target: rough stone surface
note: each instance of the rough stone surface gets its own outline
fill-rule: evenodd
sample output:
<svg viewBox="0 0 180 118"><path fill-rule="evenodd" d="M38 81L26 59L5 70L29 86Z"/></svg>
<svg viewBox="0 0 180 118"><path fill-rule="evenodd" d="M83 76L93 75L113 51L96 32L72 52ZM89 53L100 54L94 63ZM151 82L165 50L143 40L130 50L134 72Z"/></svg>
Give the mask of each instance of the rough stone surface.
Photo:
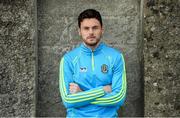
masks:
<svg viewBox="0 0 180 118"><path fill-rule="evenodd" d="M105 28L105 32L103 40L111 46L123 51L126 59L126 63L128 84L128 90L126 103L119 112L120 116L143 116L143 104L144 106L144 115L148 117L154 116L155 117L180 116L180 62L179 64L180 56L180 1L178 0L91 0L41 0L0 0L0 117L10 117L17 116L21 117L38 116L65 116L65 109L60 100L58 85L58 70L59 61L63 54L70 50L80 43L80 38L77 32L77 15L83 10L87 8L94 8L100 11L102 15ZM39 59L38 61L39 67L36 71L37 66L36 53L37 46L36 30L37 25L39 42L38 53ZM142 45L142 26L142 15L144 15L144 40ZM36 74L37 70L39 75L38 84L38 91L36 91ZM36 18L36 1L38 5L38 20ZM142 14L140 2L144 4L144 14ZM38 94L38 103L36 109L36 94ZM143 68L143 57L144 59L144 71ZM143 87L145 100L143 98ZM144 76L144 87L143 84L143 74ZM144 56L142 56L142 47ZM38 21L38 25L35 23Z"/></svg>
<svg viewBox="0 0 180 118"><path fill-rule="evenodd" d="M163 117L174 116L180 116L180 12L179 14L180 8L180 0L146 0L144 3L144 61L145 93L145 116Z"/></svg>
<svg viewBox="0 0 180 118"><path fill-rule="evenodd" d="M35 96L35 45L35 40L36 14L35 16L36 5L35 7L36 1L34 0L0 0L0 117L10 117L14 116L25 117L35 116L35 106L36 108L35 101L36 103Z"/></svg>
<svg viewBox="0 0 180 118"><path fill-rule="evenodd" d="M75 0L38 0L38 29L39 45L38 50L39 56L38 65L39 63L38 74L39 77L38 82L38 95L37 116L65 116L65 109L60 99L58 79L59 62L62 55L74 47L81 42L80 38L77 31L77 17L80 12L88 8L94 8L100 11L102 15L105 29L105 33L102 39L111 46L123 51L126 58L127 78L128 82L128 86L127 99L125 105L121 108L120 112L120 116L143 116L143 96L141 66L142 62L141 55L142 38L140 38L141 34L140 23L140 0Z"/></svg>

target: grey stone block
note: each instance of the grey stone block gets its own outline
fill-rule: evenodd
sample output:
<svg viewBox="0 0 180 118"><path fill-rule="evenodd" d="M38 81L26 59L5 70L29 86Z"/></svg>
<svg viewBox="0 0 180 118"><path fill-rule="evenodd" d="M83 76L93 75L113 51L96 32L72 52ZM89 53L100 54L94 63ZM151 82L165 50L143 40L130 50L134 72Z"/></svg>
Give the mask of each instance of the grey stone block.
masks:
<svg viewBox="0 0 180 118"><path fill-rule="evenodd" d="M180 35L179 20L180 16L178 12L180 8L180 1L176 0L172 1L159 0L158 3L154 1L147 1L147 4L145 5L144 34L144 56L145 64L144 62L145 71L144 69L145 91L145 116L162 117L178 117L180 113L179 101L180 97L179 98L180 91L179 72L180 68L179 59L180 55L179 40Z"/></svg>
<svg viewBox="0 0 180 118"><path fill-rule="evenodd" d="M25 117L35 116L36 106L36 81L35 83L36 75L36 47L36 25L37 27L36 20L36 1L29 1L31 0L23 1L1 1L0 4L0 62L0 113L2 117L10 117L14 116Z"/></svg>

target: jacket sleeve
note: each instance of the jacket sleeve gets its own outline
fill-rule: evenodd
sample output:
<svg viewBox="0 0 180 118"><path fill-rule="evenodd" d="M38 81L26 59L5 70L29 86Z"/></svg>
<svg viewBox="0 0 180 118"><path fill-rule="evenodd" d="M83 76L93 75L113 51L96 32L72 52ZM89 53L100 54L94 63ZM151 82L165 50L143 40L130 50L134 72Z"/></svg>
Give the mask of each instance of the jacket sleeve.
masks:
<svg viewBox="0 0 180 118"><path fill-rule="evenodd" d="M62 100L66 108L76 107L80 107L85 105L90 104L90 102L94 101L96 98L104 96L105 92L104 93L103 87L101 87L95 88L90 90L77 93L73 94L70 94L69 91L69 83L73 82L73 72L72 68L71 63L72 60L68 59L65 55L61 60L60 64L59 81L59 87L61 95Z"/></svg>
<svg viewBox="0 0 180 118"><path fill-rule="evenodd" d="M102 97L96 99L95 101L91 102L91 104L93 104L101 106L113 106L115 105L122 106L125 100L126 96L126 75L125 64L124 59L122 54L121 53L118 57L117 55L116 62L115 60L113 70L112 87L112 92L110 93L108 93Z"/></svg>

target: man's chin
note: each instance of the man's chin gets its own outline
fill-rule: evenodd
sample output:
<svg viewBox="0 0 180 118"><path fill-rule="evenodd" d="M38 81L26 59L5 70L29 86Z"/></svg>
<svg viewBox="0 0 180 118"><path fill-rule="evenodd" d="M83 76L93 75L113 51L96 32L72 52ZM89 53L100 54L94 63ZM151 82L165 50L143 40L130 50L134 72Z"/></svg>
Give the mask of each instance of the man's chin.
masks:
<svg viewBox="0 0 180 118"><path fill-rule="evenodd" d="M86 42L85 44L88 46L92 46L93 47L97 45L98 43L99 42L89 43Z"/></svg>
<svg viewBox="0 0 180 118"><path fill-rule="evenodd" d="M88 45L93 47L97 45L97 43L95 44L88 44Z"/></svg>

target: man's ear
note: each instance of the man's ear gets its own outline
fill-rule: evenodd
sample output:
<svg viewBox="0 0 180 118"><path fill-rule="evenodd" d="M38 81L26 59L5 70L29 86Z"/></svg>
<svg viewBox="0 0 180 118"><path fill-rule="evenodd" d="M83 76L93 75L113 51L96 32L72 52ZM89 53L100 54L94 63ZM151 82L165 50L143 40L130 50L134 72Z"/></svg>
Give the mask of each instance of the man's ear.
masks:
<svg viewBox="0 0 180 118"><path fill-rule="evenodd" d="M104 27L102 25L102 35L104 32Z"/></svg>
<svg viewBox="0 0 180 118"><path fill-rule="evenodd" d="M78 32L81 37L80 28L78 28Z"/></svg>

